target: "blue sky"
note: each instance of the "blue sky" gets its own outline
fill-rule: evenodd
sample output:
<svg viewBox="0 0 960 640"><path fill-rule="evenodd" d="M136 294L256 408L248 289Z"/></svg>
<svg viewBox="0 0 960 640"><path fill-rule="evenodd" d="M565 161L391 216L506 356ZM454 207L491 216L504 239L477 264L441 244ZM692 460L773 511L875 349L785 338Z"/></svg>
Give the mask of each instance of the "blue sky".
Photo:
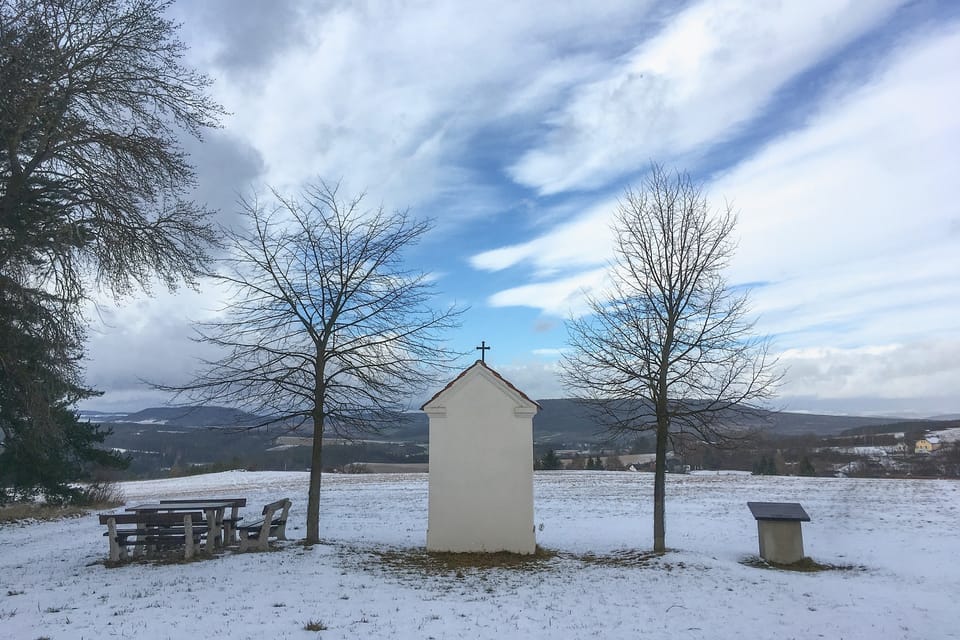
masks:
<svg viewBox="0 0 960 640"><path fill-rule="evenodd" d="M235 222L236 198L271 185L288 192L317 177L342 181L345 193L366 192L369 203L436 219L436 228L410 255L411 264L436 274L440 303L452 300L471 307L451 345L466 352L486 339L489 363L534 398L562 397L555 366L566 337L563 319L581 311L583 291L600 286L610 251L609 221L624 187L639 184L652 161L688 172L703 184L716 208L730 202L739 213L739 248L727 275L731 285L750 284L760 332L770 334L787 372L779 403L789 410L924 415L960 412L960 200L955 195L960 169L960 5L950 2L588 2L550 5L539 2L216 2L175 4L191 63L215 79L213 94L232 114L201 143L184 141L199 170L196 196L218 210L225 225ZM156 404L164 399L138 382L141 377L175 383L187 379L199 352L188 340L191 321L214 317L219 293L209 288L103 304L93 312L88 381L108 393L89 406L121 410Z"/></svg>

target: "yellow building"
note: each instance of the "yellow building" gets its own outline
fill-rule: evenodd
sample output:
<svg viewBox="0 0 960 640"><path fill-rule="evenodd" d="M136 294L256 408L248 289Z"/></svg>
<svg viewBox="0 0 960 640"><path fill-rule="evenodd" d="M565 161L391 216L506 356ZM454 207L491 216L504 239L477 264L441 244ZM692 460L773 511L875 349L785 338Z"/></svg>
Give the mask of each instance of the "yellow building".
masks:
<svg viewBox="0 0 960 640"><path fill-rule="evenodd" d="M915 445L915 454L928 454L939 449L940 447L940 443L939 438L932 436L928 436L917 441Z"/></svg>

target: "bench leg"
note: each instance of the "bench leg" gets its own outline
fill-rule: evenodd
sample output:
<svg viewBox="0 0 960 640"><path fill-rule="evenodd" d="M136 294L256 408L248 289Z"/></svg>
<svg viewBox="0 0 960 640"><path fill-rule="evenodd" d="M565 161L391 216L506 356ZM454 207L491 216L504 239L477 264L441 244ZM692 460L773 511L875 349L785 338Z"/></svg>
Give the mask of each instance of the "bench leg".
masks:
<svg viewBox="0 0 960 640"><path fill-rule="evenodd" d="M108 522L109 557L110 561L117 562L121 560L126 554L126 546L120 544L118 539L115 521L111 518Z"/></svg>
<svg viewBox="0 0 960 640"><path fill-rule="evenodd" d="M121 560L121 547L114 536L111 536L109 542L109 560L112 562L117 562Z"/></svg>
<svg viewBox="0 0 960 640"><path fill-rule="evenodd" d="M225 523L224 538L224 546L229 546L237 544L238 540L237 536L236 525L238 521L239 508L235 505L231 508L231 518L230 523Z"/></svg>
<svg viewBox="0 0 960 640"><path fill-rule="evenodd" d="M117 532L115 520L111 518L108 522L109 558L111 562L117 562L128 559L127 546L127 537L120 537Z"/></svg>
<svg viewBox="0 0 960 640"><path fill-rule="evenodd" d="M246 530L240 530L240 536L238 548L238 552L243 552L252 550L261 551L265 551L269 550L269 536L265 536L261 535L256 538L250 538Z"/></svg>
<svg viewBox="0 0 960 640"><path fill-rule="evenodd" d="M207 525L207 535L204 550L207 554L212 554L215 548L222 547L222 543L221 534L222 528L218 521L218 514L221 521L223 511L213 510L207 510L205 514Z"/></svg>
<svg viewBox="0 0 960 640"><path fill-rule="evenodd" d="M146 543L142 536L137 536L134 542L133 557L138 557L143 556L147 554L147 550Z"/></svg>
<svg viewBox="0 0 960 640"><path fill-rule="evenodd" d="M184 527L185 545L184 557L188 560L193 558L195 550L194 547L194 541L192 523L189 517L185 519Z"/></svg>

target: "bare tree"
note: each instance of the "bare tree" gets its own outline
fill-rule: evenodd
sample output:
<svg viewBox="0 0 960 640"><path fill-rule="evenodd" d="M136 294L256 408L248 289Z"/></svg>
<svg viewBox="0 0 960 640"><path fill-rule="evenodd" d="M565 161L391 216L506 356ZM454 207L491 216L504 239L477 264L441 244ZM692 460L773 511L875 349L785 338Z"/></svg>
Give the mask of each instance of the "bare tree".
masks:
<svg viewBox="0 0 960 640"><path fill-rule="evenodd" d="M226 354L218 360L206 362L202 372L181 391L188 399L231 404L268 418L261 426L276 424L294 429L306 426L313 431L306 542L318 543L323 436L329 431L350 437L364 431L378 431L390 425L421 390L454 363L442 340L444 332L456 325L461 312L453 306L437 311L428 304L434 289L427 274L406 269L400 255L429 229L429 222L412 220L406 213L362 210L360 197L345 202L338 197L338 187L322 182L306 189L301 200L274 195L277 203L269 208L257 200L242 202L251 229L228 233L228 247L233 251L223 270L212 277L229 286L231 295L222 320L199 326L199 340L218 347Z"/></svg>
<svg viewBox="0 0 960 640"><path fill-rule="evenodd" d="M570 349L562 363L562 380L578 396L603 413L612 434L651 430L657 434L654 495L654 550L665 551L665 480L667 445L677 435L692 432L707 443L718 444L743 435L736 425L739 417L754 410L757 402L771 396L779 379L765 339L752 336L753 323L748 319L747 294L728 287L722 274L736 248L732 235L737 217L729 207L713 214L700 188L685 174L671 175L655 164L640 191L628 190L619 205L615 221L615 258L609 272L609 290L598 297L589 297L589 314L568 322Z"/></svg>
<svg viewBox="0 0 960 640"><path fill-rule="evenodd" d="M115 294L127 294L136 287L149 289L154 276L171 288L184 279L191 284L206 265L206 245L214 239L204 209L181 196L194 184L194 172L177 139L179 129L198 136L203 128L215 126L223 110L205 92L211 81L180 62L186 47L176 38L177 25L164 16L171 0L11 0L0 7L0 204L0 268L4 273L27 263L32 277L65 297L82 295L86 273Z"/></svg>
<svg viewBox="0 0 960 640"><path fill-rule="evenodd" d="M182 282L193 285L208 263L207 247L214 239L205 208L184 197L194 182L193 170L177 139L181 132L199 136L201 129L215 125L223 111L206 93L210 80L181 63L185 47L177 38L178 26L165 16L170 0L5 0L0 3L0 335L4 336L0 365L0 485L36 481L48 491L66 492L76 465L62 465L62 458L92 460L90 442L102 442L106 432L79 420L73 411L75 402L98 394L83 387L82 363L85 323L81 309L93 285L119 296L150 289L155 279L172 289Z"/></svg>

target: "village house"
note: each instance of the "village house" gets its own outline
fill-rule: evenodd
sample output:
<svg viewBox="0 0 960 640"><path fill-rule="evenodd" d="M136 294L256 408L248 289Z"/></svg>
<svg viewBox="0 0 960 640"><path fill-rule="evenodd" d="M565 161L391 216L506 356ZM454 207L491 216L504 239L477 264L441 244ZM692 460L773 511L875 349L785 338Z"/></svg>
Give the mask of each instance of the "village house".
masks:
<svg viewBox="0 0 960 640"><path fill-rule="evenodd" d="M890 448L890 453L897 455L906 455L910 452L910 448L906 443L901 441L891 447Z"/></svg>
<svg viewBox="0 0 960 640"><path fill-rule="evenodd" d="M921 439L916 442L914 452L917 454L928 454L938 450L941 446L940 439L935 436L928 436Z"/></svg>

